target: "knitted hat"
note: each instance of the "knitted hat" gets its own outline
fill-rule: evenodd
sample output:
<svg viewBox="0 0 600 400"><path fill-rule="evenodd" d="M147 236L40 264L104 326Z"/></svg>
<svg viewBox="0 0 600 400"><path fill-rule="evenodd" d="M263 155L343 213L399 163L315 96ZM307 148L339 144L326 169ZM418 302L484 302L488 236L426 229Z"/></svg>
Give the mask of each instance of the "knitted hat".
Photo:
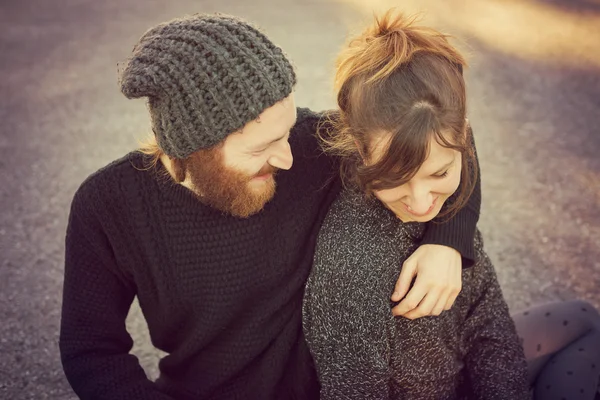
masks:
<svg viewBox="0 0 600 400"><path fill-rule="evenodd" d="M214 146L232 133L238 131L247 123L257 118L262 112L290 94L296 82L294 70L280 48L275 45L255 27L236 17L219 14L211 15L197 14L163 23L146 32L134 48L132 56L127 63L120 78L121 91L128 98L148 97L153 131L162 150L169 156L182 159L200 149Z"/></svg>

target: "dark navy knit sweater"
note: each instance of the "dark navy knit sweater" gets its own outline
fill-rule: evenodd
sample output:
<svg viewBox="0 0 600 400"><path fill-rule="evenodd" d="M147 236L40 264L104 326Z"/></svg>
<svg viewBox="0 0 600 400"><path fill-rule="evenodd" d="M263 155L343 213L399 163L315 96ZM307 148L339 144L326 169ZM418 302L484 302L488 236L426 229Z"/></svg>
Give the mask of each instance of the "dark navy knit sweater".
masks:
<svg viewBox="0 0 600 400"><path fill-rule="evenodd" d="M329 207L340 191L336 161L321 153L315 134L319 115L299 108L298 121L289 137L295 161L292 169L277 174L277 193L260 213L247 219L233 217L201 204L192 192L172 181L160 163L156 168L148 168L145 156L136 151L112 163L88 178L77 191L72 204L66 239L66 258L60 348L65 373L76 394L83 399L129 400L144 399L318 399L318 382L301 328L301 310L303 291L311 267L317 234ZM125 318L136 295L148 324L153 345L169 354L160 363L161 376L156 383L148 380L137 359L129 353L133 342L125 328ZM449 223L429 226L423 242L445 244L458 249L465 258L473 260L472 239L478 216L480 198L478 188L469 205Z"/></svg>

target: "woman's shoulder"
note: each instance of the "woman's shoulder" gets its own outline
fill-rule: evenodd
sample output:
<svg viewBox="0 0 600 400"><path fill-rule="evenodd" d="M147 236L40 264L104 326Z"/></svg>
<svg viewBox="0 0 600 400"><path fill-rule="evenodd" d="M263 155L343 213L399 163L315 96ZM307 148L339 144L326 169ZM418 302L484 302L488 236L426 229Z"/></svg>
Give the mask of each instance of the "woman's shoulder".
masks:
<svg viewBox="0 0 600 400"><path fill-rule="evenodd" d="M386 249L396 247L404 240L409 238L403 234L404 230L401 222L395 218L379 201L347 187L339 195L330 208L320 230L317 250L326 251L333 255L338 256L348 253L368 253L375 249L379 249L379 254Z"/></svg>
<svg viewBox="0 0 600 400"><path fill-rule="evenodd" d="M384 216L379 213L375 204L366 196L352 189L344 188L340 193L331 206L322 227L322 231L333 231L343 233L347 236L351 236L362 231L368 231L385 220Z"/></svg>

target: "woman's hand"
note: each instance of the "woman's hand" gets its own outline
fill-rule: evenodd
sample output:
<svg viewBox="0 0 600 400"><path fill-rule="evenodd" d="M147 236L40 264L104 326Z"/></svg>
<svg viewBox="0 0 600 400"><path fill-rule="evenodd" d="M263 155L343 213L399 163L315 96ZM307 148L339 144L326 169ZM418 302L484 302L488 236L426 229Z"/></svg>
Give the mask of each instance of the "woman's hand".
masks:
<svg viewBox="0 0 600 400"><path fill-rule="evenodd" d="M419 247L404 263L398 280L391 298L395 302L403 300L391 310L394 316L402 316L411 320L426 316L438 316L445 310L449 310L452 306L462 287L462 261L460 253L453 248L441 245L426 244ZM410 285L416 275L416 282L409 292Z"/></svg>

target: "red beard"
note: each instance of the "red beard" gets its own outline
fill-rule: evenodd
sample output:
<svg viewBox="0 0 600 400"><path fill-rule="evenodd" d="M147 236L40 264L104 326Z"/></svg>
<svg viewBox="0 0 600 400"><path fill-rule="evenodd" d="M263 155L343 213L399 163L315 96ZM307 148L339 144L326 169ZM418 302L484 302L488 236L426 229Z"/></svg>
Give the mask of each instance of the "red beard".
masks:
<svg viewBox="0 0 600 400"><path fill-rule="evenodd" d="M221 149L219 147L197 151L184 161L184 166L192 184L192 189L201 201L210 206L235 216L245 218L257 213L261 210L268 201L272 199L275 193L276 186L274 176L278 169L267 164L256 175L249 175L239 171L231 169L224 165ZM268 174L273 174L267 180L256 183L254 188L250 182L253 178Z"/></svg>

